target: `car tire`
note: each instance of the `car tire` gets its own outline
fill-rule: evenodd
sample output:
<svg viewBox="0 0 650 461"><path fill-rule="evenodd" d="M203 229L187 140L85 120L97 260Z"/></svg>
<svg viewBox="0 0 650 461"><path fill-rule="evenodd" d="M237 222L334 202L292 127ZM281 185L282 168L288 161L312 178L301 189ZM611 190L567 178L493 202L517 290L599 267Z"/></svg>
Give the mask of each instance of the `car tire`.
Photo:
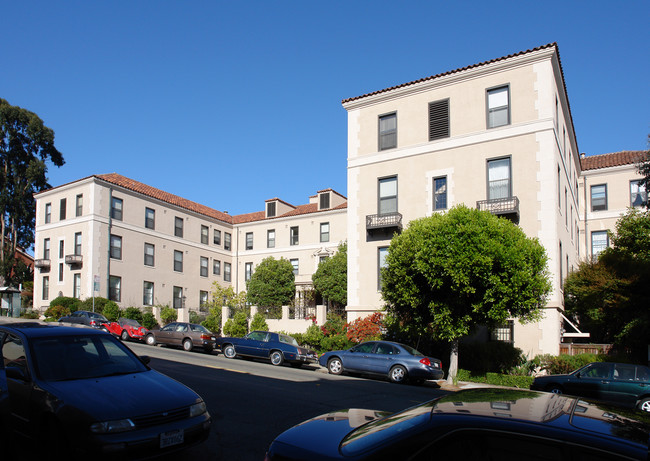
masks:
<svg viewBox="0 0 650 461"><path fill-rule="evenodd" d="M643 399L642 399L638 402L637 407L640 411L650 412L650 398L645 398Z"/></svg>
<svg viewBox="0 0 650 461"><path fill-rule="evenodd" d="M154 346L156 345L156 340L153 334L149 334L148 336L147 334L145 341L147 345Z"/></svg>
<svg viewBox="0 0 650 461"><path fill-rule="evenodd" d="M553 384L546 387L545 391L548 392L556 394L563 394L563 390L559 385Z"/></svg>
<svg viewBox="0 0 650 461"><path fill-rule="evenodd" d="M329 359L327 363L327 367L328 371L330 374L339 375L342 373L343 369L342 363L339 357L334 357L330 359Z"/></svg>
<svg viewBox="0 0 650 461"><path fill-rule="evenodd" d="M121 340L123 341L127 341L129 339L129 335L127 331L126 330L122 330L120 337Z"/></svg>
<svg viewBox="0 0 650 461"><path fill-rule="evenodd" d="M223 347L222 351L224 356L229 359L233 359L237 356L236 351L234 346L230 344L228 344Z"/></svg>
<svg viewBox="0 0 650 461"><path fill-rule="evenodd" d="M395 365L389 372L389 378L391 382L396 383L402 383L406 381L407 377L407 369L400 365Z"/></svg>
<svg viewBox="0 0 650 461"><path fill-rule="evenodd" d="M190 351L193 349L193 344L191 339L186 339L182 341L182 346L184 350L189 352Z"/></svg>
<svg viewBox="0 0 650 461"><path fill-rule="evenodd" d="M270 359L272 364L275 366L281 366L284 362L284 357L281 351L272 351L270 355Z"/></svg>

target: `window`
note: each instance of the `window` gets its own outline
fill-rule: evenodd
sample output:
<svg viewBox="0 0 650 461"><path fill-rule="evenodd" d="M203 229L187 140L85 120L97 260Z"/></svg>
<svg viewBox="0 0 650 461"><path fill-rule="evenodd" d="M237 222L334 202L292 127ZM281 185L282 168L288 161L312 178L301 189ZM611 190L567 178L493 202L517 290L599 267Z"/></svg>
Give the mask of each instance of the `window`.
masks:
<svg viewBox="0 0 650 461"><path fill-rule="evenodd" d="M230 282L231 280L231 264L229 263L224 263L224 281Z"/></svg>
<svg viewBox="0 0 650 461"><path fill-rule="evenodd" d="M81 299L81 274L77 273L75 273L73 277L73 297L77 299ZM118 285L118 289L119 291L119 287Z"/></svg>
<svg viewBox="0 0 650 461"><path fill-rule="evenodd" d="M58 267L58 280L59 282L63 282L64 276L64 264L62 263L60 263Z"/></svg>
<svg viewBox="0 0 650 461"><path fill-rule="evenodd" d="M562 257L563 253L563 249L562 242L560 242L559 245L559 270L560 288L563 289L564 284L563 263L563 259Z"/></svg>
<svg viewBox="0 0 650 461"><path fill-rule="evenodd" d="M201 243L207 245L209 242L209 230L208 226L201 225Z"/></svg>
<svg viewBox="0 0 650 461"><path fill-rule="evenodd" d="M496 327L491 330L491 340L505 342L513 344L514 342L514 320L509 320L504 324L500 325Z"/></svg>
<svg viewBox="0 0 650 461"><path fill-rule="evenodd" d="M184 221L183 223L183 218L179 217L175 217L175 222L174 235L177 237L183 237L183 227Z"/></svg>
<svg viewBox="0 0 650 461"><path fill-rule="evenodd" d="M175 250L174 253L174 271L178 272L182 272L183 270L183 255L182 251L179 251Z"/></svg>
<svg viewBox="0 0 650 461"><path fill-rule="evenodd" d="M386 265L386 257L388 253L388 247L379 247L378 250L378 278L377 276L378 282L378 291L381 291L382 279L381 275L381 271Z"/></svg>
<svg viewBox="0 0 650 461"><path fill-rule="evenodd" d="M450 136L449 107L449 99L437 101L429 103L429 141L445 138Z"/></svg>
<svg viewBox="0 0 650 461"><path fill-rule="evenodd" d="M49 276L44 276L43 278L42 291L42 299L44 300L48 300L49 298Z"/></svg>
<svg viewBox="0 0 650 461"><path fill-rule="evenodd" d="M65 255L64 250L64 240L60 240L59 243L59 258L63 259Z"/></svg>
<svg viewBox="0 0 650 461"><path fill-rule="evenodd" d="M67 202L66 198L64 198L60 200L60 220L65 220L66 218L66 212Z"/></svg>
<svg viewBox="0 0 650 461"><path fill-rule="evenodd" d="M298 245L299 243L299 226L295 226L290 228L290 245Z"/></svg>
<svg viewBox="0 0 650 461"><path fill-rule="evenodd" d="M200 276L205 277L209 276L208 275L208 267L209 261L207 257L200 257Z"/></svg>
<svg viewBox="0 0 650 461"><path fill-rule="evenodd" d="M501 158L503 159L489 160L488 163L488 200L494 200L512 197L511 196L510 165L510 158Z"/></svg>
<svg viewBox="0 0 650 461"><path fill-rule="evenodd" d="M383 115L379 117L379 151L394 148L397 146L397 117L395 112L391 114Z"/></svg>
<svg viewBox="0 0 650 461"><path fill-rule="evenodd" d="M397 176L379 179L378 184L378 214L383 215L397 213L398 208L397 199Z"/></svg>
<svg viewBox="0 0 650 461"><path fill-rule="evenodd" d="M487 124L488 128L492 128L510 124L509 103L509 86L503 86L496 88L487 90Z"/></svg>
<svg viewBox="0 0 650 461"><path fill-rule="evenodd" d="M321 193L319 199L320 197L320 206L319 204L321 210L330 208L330 193Z"/></svg>
<svg viewBox="0 0 650 461"><path fill-rule="evenodd" d="M183 304L183 289L182 287L174 286L173 289L173 308L177 309L181 309L184 307Z"/></svg>
<svg viewBox="0 0 650 461"><path fill-rule="evenodd" d="M226 250L230 250L231 248L231 234L229 233L224 233L224 249Z"/></svg>
<svg viewBox="0 0 650 461"><path fill-rule="evenodd" d="M329 242L330 238L330 227L329 222L325 222L327 223L321 223L320 226L320 242Z"/></svg>
<svg viewBox="0 0 650 461"><path fill-rule="evenodd" d="M145 208L145 227L149 229L155 229L155 210L154 210L150 208Z"/></svg>
<svg viewBox="0 0 650 461"><path fill-rule="evenodd" d="M216 245L221 245L221 232L220 230L214 229L213 238L213 243Z"/></svg>
<svg viewBox="0 0 650 461"><path fill-rule="evenodd" d="M647 193L646 189L645 184L640 184L638 180L634 180L630 182L630 206L634 207L638 207L644 205L647 201Z"/></svg>
<svg viewBox="0 0 650 461"><path fill-rule="evenodd" d="M271 230L267 230L267 248L274 248L275 246L275 230L273 229L269 229Z"/></svg>
<svg viewBox="0 0 650 461"><path fill-rule="evenodd" d="M109 276L109 299L116 302L121 302L121 277L113 276Z"/></svg>
<svg viewBox="0 0 650 461"><path fill-rule="evenodd" d="M252 250L253 248L253 233L251 232L247 232L246 235L246 250Z"/></svg>
<svg viewBox="0 0 650 461"><path fill-rule="evenodd" d="M46 203L45 208L45 223L51 223L51 214L52 208L51 203Z"/></svg>
<svg viewBox="0 0 650 461"><path fill-rule="evenodd" d="M117 220L121 221L123 218L123 200L115 197L112 197L111 206L111 218Z"/></svg>
<svg viewBox="0 0 650 461"><path fill-rule="evenodd" d="M79 256L81 256L82 252L82 234L79 232L75 234L74 240L75 244L74 251L74 255Z"/></svg>
<svg viewBox="0 0 650 461"><path fill-rule="evenodd" d="M608 235L607 231L595 231L591 233L591 253L593 258L597 258L600 252L606 249L609 245Z"/></svg>
<svg viewBox="0 0 650 461"><path fill-rule="evenodd" d="M155 247L154 245L149 243L145 243L144 246L144 265L149 266L154 266L155 258Z"/></svg>
<svg viewBox="0 0 650 461"><path fill-rule="evenodd" d="M607 188L606 184L597 185L591 186L591 205L592 211L602 211L607 210Z"/></svg>
<svg viewBox="0 0 650 461"><path fill-rule="evenodd" d="M43 252L43 259L49 260L50 258L50 240L51 239L48 238L44 239Z"/></svg>
<svg viewBox="0 0 650 461"><path fill-rule="evenodd" d="M275 217L276 215L276 202L271 202L267 203L267 217Z"/></svg>
<svg viewBox="0 0 650 461"><path fill-rule="evenodd" d="M291 259L290 261L293 267L293 272L294 276L298 275L299 273L299 259Z"/></svg>
<svg viewBox="0 0 650 461"><path fill-rule="evenodd" d="M213 260L213 275L220 275L221 273L221 262L218 260Z"/></svg>
<svg viewBox="0 0 650 461"><path fill-rule="evenodd" d="M253 264L252 262L249 262L245 263L245 281L249 281L251 279L253 270Z"/></svg>
<svg viewBox="0 0 650 461"><path fill-rule="evenodd" d="M447 209L447 177L445 176L443 177L433 178L433 210L442 210Z"/></svg>
<svg viewBox="0 0 650 461"><path fill-rule="evenodd" d="M80 194L76 196L76 200L75 213L76 217L82 216L83 212L83 196L84 195Z"/></svg>
<svg viewBox="0 0 650 461"><path fill-rule="evenodd" d="M143 305L150 306L152 306L154 301L154 282L144 281L143 286Z"/></svg>
<svg viewBox="0 0 650 461"><path fill-rule="evenodd" d="M204 306L208 301L208 292L206 291L200 291L199 296L199 304L200 306Z"/></svg>
<svg viewBox="0 0 650 461"><path fill-rule="evenodd" d="M112 235L110 237L110 258L121 260L122 258L122 236Z"/></svg>

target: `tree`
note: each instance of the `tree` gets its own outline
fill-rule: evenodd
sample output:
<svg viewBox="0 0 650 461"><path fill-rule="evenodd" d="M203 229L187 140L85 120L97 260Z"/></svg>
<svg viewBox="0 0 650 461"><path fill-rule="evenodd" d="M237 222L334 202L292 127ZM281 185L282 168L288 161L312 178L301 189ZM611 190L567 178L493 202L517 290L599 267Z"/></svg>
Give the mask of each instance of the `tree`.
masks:
<svg viewBox="0 0 650 461"><path fill-rule="evenodd" d="M43 121L34 113L25 109L11 105L0 97L0 212L2 216L0 227L0 262L5 262L15 255L17 248L30 248L34 239L35 215L35 203L34 194L51 187L48 183L46 175L48 161L60 168L64 163L63 156L54 145L54 131L44 125ZM0 275L9 280L13 270L13 265L1 264Z"/></svg>
<svg viewBox="0 0 650 461"><path fill-rule="evenodd" d="M528 238L520 228L508 220L495 217L491 213L458 206L448 212L412 221L406 230L392 239L382 274L382 293L390 321L396 323L413 339L425 334L434 339L451 342L449 380L455 379L458 362L458 339L468 335L476 325L497 326L513 316L524 322L539 320L542 315L541 309L551 288L547 267L547 257L544 249L536 239Z"/></svg>
<svg viewBox="0 0 650 461"><path fill-rule="evenodd" d="M278 260L272 257L267 257L256 268L251 277L247 282L247 300L253 305L260 307L278 307L289 304L295 295L295 279L291 262L283 258Z"/></svg>
<svg viewBox="0 0 650 461"><path fill-rule="evenodd" d="M334 256L323 261L319 265L316 271L312 276L312 280L314 287L324 298L337 305L344 306L347 304L347 243L343 243L339 245L337 252Z"/></svg>
<svg viewBox="0 0 650 461"><path fill-rule="evenodd" d="M647 288L650 284L650 210L629 209L627 213L618 220L615 233L609 235L613 246L600 253L598 260L583 261L575 272L570 273L565 282L564 289L565 307L569 315L585 330L589 332L591 340L595 342L614 344L619 351L628 352L633 360L643 361L647 359L648 332L650 328L650 294Z"/></svg>
<svg viewBox="0 0 650 461"><path fill-rule="evenodd" d="M650 208L650 203L648 200L647 193L650 192L650 150L644 151L637 166L637 170L643 177L638 183L646 192L646 196L645 201L643 205L647 208ZM648 142L650 145L650 135L648 135Z"/></svg>

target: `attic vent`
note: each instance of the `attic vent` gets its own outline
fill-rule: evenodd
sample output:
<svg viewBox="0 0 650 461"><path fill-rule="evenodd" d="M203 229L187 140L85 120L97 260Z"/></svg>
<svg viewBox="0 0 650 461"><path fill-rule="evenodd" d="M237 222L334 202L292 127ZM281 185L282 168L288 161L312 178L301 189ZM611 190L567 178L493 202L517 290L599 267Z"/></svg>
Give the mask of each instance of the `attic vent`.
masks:
<svg viewBox="0 0 650 461"><path fill-rule="evenodd" d="M429 105L429 140L434 140L448 137L450 136L449 127L449 99L432 102Z"/></svg>
<svg viewBox="0 0 650 461"><path fill-rule="evenodd" d="M321 210L330 208L330 194L328 193L321 193L320 196L320 208Z"/></svg>
<svg viewBox="0 0 650 461"><path fill-rule="evenodd" d="M267 203L267 217L275 217L276 215L276 202L271 202Z"/></svg>

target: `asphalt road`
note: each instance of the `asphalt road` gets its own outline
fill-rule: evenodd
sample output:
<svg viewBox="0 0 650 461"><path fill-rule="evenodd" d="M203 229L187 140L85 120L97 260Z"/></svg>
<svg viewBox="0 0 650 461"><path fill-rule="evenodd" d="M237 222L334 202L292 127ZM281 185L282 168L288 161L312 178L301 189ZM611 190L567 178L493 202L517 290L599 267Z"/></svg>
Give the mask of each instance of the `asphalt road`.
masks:
<svg viewBox="0 0 650 461"><path fill-rule="evenodd" d="M330 375L317 365L295 369L289 366L275 367L266 362L237 359L229 360L220 355L186 351L164 347L153 347L135 343L126 343L136 354L151 356L151 367L189 386L202 396L213 419L211 434L207 442L169 459L262 461L271 441L283 431L307 419L329 412L347 408L361 408L389 411L397 411L448 393L432 382L421 386L393 384L383 380Z"/></svg>

